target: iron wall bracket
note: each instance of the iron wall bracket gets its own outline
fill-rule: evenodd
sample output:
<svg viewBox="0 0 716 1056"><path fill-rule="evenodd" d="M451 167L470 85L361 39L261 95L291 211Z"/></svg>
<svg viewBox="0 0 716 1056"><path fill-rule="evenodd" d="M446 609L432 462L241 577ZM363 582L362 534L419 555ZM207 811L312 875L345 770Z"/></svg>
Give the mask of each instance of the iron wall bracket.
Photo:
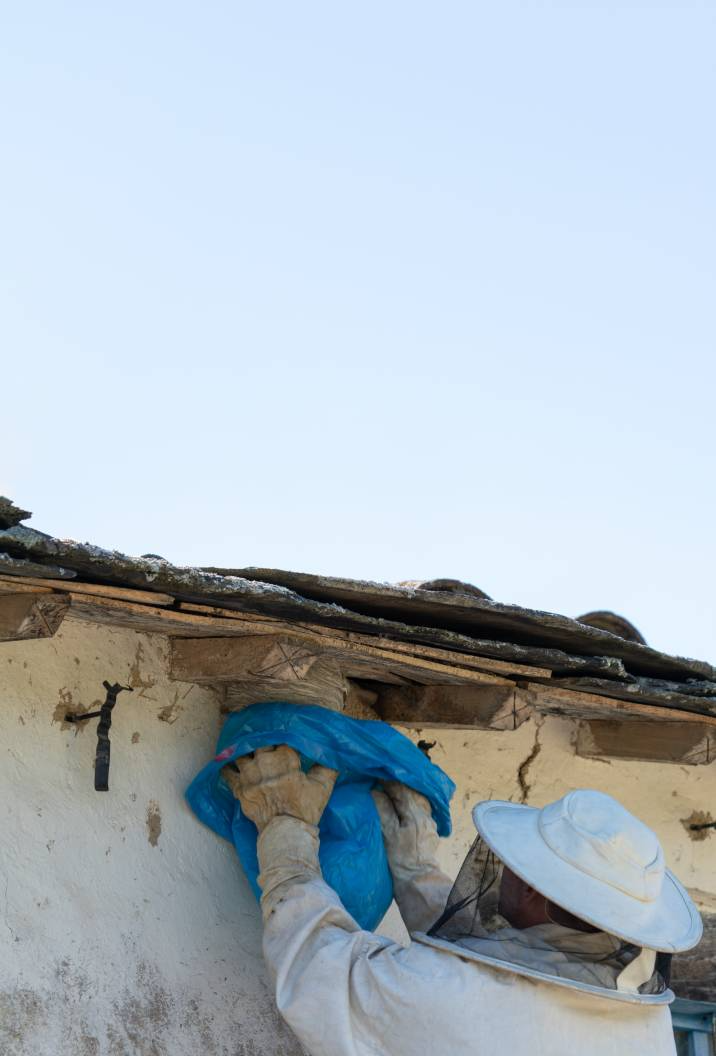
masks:
<svg viewBox="0 0 716 1056"><path fill-rule="evenodd" d="M97 746L95 758L95 791L107 791L109 787L108 783L111 747L109 737L112 719L112 712L117 700L118 693L122 691L132 692L132 688L118 684L111 684L105 680L102 684L106 691L106 699L99 711L80 713L69 713L65 716L66 721L76 723L88 720L92 718L99 718L97 733Z"/></svg>

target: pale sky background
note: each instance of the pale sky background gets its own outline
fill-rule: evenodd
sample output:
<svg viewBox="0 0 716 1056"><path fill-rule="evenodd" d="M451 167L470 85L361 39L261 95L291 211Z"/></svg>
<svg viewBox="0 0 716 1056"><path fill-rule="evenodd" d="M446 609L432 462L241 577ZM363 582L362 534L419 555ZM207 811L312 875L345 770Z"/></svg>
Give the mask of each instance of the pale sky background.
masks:
<svg viewBox="0 0 716 1056"><path fill-rule="evenodd" d="M711 3L330 3L65 2L0 4L0 323L2 386L0 491L34 511L34 528L134 553L157 552L177 563L273 566L388 581L446 576L473 581L497 599L574 615L606 606L631 618L655 647L716 661L714 430L716 109L716 7Z"/></svg>

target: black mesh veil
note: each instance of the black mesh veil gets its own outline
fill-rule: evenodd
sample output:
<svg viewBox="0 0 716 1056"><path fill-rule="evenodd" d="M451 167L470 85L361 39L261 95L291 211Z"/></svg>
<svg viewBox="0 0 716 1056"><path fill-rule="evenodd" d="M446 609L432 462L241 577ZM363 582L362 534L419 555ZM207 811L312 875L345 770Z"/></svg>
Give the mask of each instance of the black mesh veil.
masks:
<svg viewBox="0 0 716 1056"><path fill-rule="evenodd" d="M452 888L443 913L430 929L429 935L447 939L482 933L494 925L497 913L502 870L502 863L479 835L473 843L460 869Z"/></svg>
<svg viewBox="0 0 716 1056"><path fill-rule="evenodd" d="M639 947L604 932L596 931L577 919L564 916L553 903L547 903L559 917L547 924L521 930L512 926L499 912L499 899L504 865L479 835L472 845L460 869L442 913L427 933L430 937L454 943L481 955L592 985L616 989L619 976L642 952ZM661 993L666 987L667 966L661 954L650 980L638 982L639 993Z"/></svg>

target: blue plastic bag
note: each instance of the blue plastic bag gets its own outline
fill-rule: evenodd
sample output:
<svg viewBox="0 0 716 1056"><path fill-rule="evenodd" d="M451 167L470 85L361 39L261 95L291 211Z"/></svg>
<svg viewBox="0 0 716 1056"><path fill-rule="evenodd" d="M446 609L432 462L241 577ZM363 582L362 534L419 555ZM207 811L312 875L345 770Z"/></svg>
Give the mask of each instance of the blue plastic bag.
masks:
<svg viewBox="0 0 716 1056"><path fill-rule="evenodd" d="M253 823L244 816L220 773L226 764L262 746L288 744L300 754L304 770L317 763L339 770L339 777L320 824L320 864L325 881L337 892L343 904L361 927L372 931L382 919L392 900L392 882L383 843L379 817L370 791L379 781L398 780L428 797L440 836L448 836L451 830L449 801L456 787L449 777L402 734L383 722L352 719L319 706L270 703L254 705L231 715L225 723L218 741L216 758L204 767L189 786L185 796L197 816L218 834L233 843L255 894L259 897L256 844L257 832Z"/></svg>

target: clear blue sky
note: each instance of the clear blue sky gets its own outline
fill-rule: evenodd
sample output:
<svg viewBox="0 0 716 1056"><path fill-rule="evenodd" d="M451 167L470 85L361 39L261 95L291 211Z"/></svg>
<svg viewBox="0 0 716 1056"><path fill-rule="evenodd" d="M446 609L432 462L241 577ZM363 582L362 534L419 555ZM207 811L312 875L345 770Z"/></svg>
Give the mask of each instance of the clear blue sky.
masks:
<svg viewBox="0 0 716 1056"><path fill-rule="evenodd" d="M654 646L716 661L716 573L714 569L714 361L716 10L712 3L263 3L6 4L1 14L0 313L3 451L0 490L33 510L36 528L134 553L155 551L178 563L265 565L383 580L448 576L473 581L496 598L570 614L607 606L631 618Z"/></svg>

